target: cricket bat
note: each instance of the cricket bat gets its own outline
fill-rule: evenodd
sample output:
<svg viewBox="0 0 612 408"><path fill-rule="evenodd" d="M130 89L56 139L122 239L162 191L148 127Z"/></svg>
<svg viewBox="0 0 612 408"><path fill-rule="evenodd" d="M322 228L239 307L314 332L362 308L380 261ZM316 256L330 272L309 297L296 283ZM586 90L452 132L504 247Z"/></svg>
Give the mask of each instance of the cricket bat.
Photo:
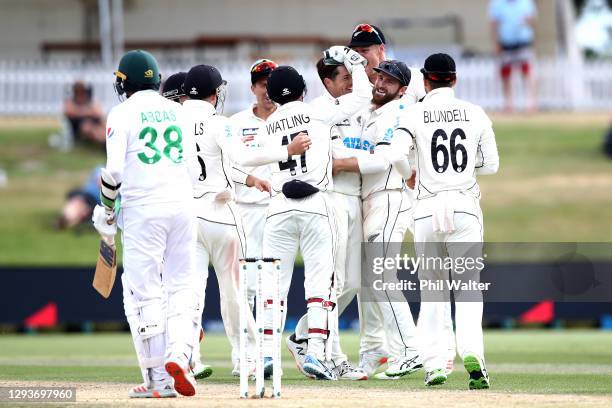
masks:
<svg viewBox="0 0 612 408"><path fill-rule="evenodd" d="M108 242L101 238L100 244L100 248L92 285L105 299L109 297L113 287L116 275L117 266L116 251L116 247L113 239Z"/></svg>

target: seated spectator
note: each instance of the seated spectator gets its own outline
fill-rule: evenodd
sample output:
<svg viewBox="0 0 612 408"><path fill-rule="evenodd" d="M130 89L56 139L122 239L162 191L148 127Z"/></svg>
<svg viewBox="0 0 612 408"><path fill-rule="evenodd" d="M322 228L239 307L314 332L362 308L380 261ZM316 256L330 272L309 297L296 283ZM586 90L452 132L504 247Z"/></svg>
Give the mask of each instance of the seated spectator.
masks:
<svg viewBox="0 0 612 408"><path fill-rule="evenodd" d="M100 175L102 166L98 166L94 170L85 184L80 188L72 190L66 195L66 202L63 207L62 214L57 221L57 229L70 229L84 222L90 222L94 207L100 203Z"/></svg>
<svg viewBox="0 0 612 408"><path fill-rule="evenodd" d="M94 101L91 87L82 82L78 81L73 84L72 91L72 98L65 101L63 111L64 115L69 122L69 126L75 142L83 141L101 145L105 145L105 116L104 111L101 105Z"/></svg>

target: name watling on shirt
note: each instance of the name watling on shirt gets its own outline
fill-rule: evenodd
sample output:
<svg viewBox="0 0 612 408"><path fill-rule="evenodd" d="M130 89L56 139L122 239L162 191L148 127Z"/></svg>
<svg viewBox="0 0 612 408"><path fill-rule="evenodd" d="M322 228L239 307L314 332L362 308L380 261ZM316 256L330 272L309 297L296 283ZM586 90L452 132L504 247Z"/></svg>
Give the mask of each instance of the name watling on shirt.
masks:
<svg viewBox="0 0 612 408"><path fill-rule="evenodd" d="M287 118L282 118L266 125L266 129L269 135L278 132L286 131L310 122L310 116L303 114L299 114L297 115L293 115Z"/></svg>

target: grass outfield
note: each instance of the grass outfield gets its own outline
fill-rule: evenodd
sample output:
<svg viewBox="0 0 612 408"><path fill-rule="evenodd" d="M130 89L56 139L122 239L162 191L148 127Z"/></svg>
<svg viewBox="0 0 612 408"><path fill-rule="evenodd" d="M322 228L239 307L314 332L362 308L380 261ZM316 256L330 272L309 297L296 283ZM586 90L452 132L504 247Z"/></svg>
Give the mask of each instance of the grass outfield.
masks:
<svg viewBox="0 0 612 408"><path fill-rule="evenodd" d="M522 330L518 331L486 331L485 338L487 360L493 388L496 392L518 393L591 394L612 394L612 332L575 330L559 331ZM0 335L0 380L87 382L118 382L128 384L138 382L140 378L129 334ZM231 375L231 365L229 359L229 344L225 336L220 334L211 334L206 337L202 346L202 353L206 362L214 366L213 377L203 380L203 384L235 384L237 394L237 381ZM423 372L395 381L342 382L343 387L360 388L383 388L407 390L423 390ZM293 385L317 387L334 386L338 383L312 381L299 374L288 351L283 345L283 385L289 388ZM457 369L449 378L449 382L439 389L452 390L463 390L467 388L467 376L457 359ZM343 347L353 362L357 361L358 335L352 332L343 332L341 338Z"/></svg>
<svg viewBox="0 0 612 408"><path fill-rule="evenodd" d="M604 116L598 116L589 121L579 120L579 116L554 117L543 116L530 119L513 117L494 120L501 160L500 173L480 179L483 195L482 203L485 221L485 236L488 241L509 242L611 242L610 227L612 221L612 162L601 153L602 136L608 124ZM47 138L52 128L18 127L0 127L0 167L8 172L8 184L0 189L0 200L3 209L0 213L0 265L91 265L96 256L98 239L93 229L86 228L77 232L58 232L53 229L53 223L61 208L66 192L82 183L95 165L105 161L104 153L81 148L69 153L56 152L48 147Z"/></svg>

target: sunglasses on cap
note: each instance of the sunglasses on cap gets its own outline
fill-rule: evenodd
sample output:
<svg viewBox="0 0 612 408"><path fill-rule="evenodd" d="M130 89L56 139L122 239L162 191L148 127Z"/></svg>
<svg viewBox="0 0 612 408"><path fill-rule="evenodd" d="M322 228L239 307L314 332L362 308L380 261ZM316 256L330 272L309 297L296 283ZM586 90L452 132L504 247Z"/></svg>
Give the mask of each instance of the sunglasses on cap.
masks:
<svg viewBox="0 0 612 408"><path fill-rule="evenodd" d="M253 73L258 73L262 72L271 71L278 67L278 64L270 60L266 59L260 59L255 62L251 67L250 72Z"/></svg>
<svg viewBox="0 0 612 408"><path fill-rule="evenodd" d="M384 61L379 64L378 68L373 69L378 72L383 72L388 74L399 80L402 86L407 86L409 83L409 79L405 77L405 76L401 69L396 65L388 61Z"/></svg>
<svg viewBox="0 0 612 408"><path fill-rule="evenodd" d="M380 42L380 43L384 44L385 43L377 30L372 25L365 23L356 26L353 32L364 32L373 33Z"/></svg>

